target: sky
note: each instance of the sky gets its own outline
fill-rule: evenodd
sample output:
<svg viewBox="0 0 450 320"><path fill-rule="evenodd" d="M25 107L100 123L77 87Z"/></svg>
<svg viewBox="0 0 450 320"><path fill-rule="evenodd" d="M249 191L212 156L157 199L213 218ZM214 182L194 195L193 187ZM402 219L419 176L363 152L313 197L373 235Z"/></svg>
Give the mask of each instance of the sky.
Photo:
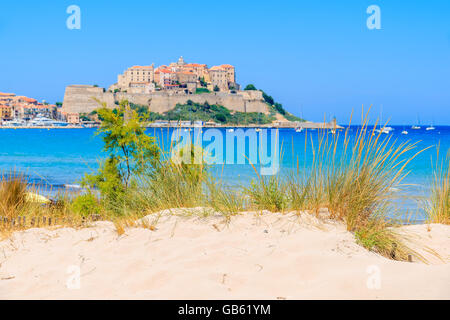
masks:
<svg viewBox="0 0 450 320"><path fill-rule="evenodd" d="M117 81L117 75L132 65L168 64L183 56L186 62L206 63L210 66L229 63L236 67L237 82L244 86L250 83L270 94L289 111L306 119L319 121L336 117L339 123L347 124L354 110L353 124L359 122L362 106L366 108L372 105L371 119L379 117L393 124L413 124L420 118L421 124L450 125L450 0L411 1L387 0L255 1L201 1L191 0L151 1L58 0L52 1L16 1L0 1L0 92L12 92L52 103L63 100L65 87L72 84L96 84L106 88ZM70 5L78 5L81 11L81 30L67 29L66 22L70 15L66 11ZM369 29L366 22L371 15L366 12L370 4L380 7L380 29Z"/></svg>

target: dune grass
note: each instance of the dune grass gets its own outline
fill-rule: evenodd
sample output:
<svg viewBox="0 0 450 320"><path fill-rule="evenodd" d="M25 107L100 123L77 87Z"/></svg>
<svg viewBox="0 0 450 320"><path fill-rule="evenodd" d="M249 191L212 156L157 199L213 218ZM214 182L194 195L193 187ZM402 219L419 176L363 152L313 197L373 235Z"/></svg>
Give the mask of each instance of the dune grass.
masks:
<svg viewBox="0 0 450 320"><path fill-rule="evenodd" d="M354 233L358 243L387 257L402 260L407 260L407 249L392 228L396 225L396 215L392 202L398 195L392 190L401 189L401 182L407 174L406 168L409 163L424 150L417 150L417 143L399 143L391 138L368 128L369 111L362 117L362 125L358 130L356 138L351 139L347 130L342 138L339 133L333 134L323 130L318 131L317 144L310 136L310 147L313 157L311 165L302 169L297 166L297 170L289 175L287 179L282 180L278 177L258 177L247 192L257 209L267 209L273 211L293 210L306 211L317 214L321 208L326 208L330 213L330 218L344 222L348 230ZM393 249L398 254L392 253Z"/></svg>
<svg viewBox="0 0 450 320"><path fill-rule="evenodd" d="M0 183L0 216L10 219L17 217L23 210L26 204L27 192L27 185L26 180L23 174L18 173L14 171L10 171L9 175L2 173Z"/></svg>
<svg viewBox="0 0 450 320"><path fill-rule="evenodd" d="M432 223L450 224L450 148L447 152L445 159L439 161L439 147L438 152L437 159L433 174L433 178L431 186L431 194L426 204L425 209L428 215L429 221Z"/></svg>
<svg viewBox="0 0 450 320"><path fill-rule="evenodd" d="M368 112L365 112L356 136L350 135L348 129L342 134L338 131L335 135L325 130L318 130L316 140L308 132L304 137L309 144L304 154L312 152L312 160L303 168L299 167L285 175L260 176L254 166L257 177L250 186L232 189L210 175L206 164L188 164L178 161L171 151L161 150L162 157L146 170L130 177L125 193L119 197L104 197L101 193L89 189L81 194L60 196L58 200L50 204L38 204L26 201L27 183L20 174L1 177L0 186L0 215L11 217L22 215L45 215L59 218L63 224L78 227L83 226L82 221L91 214L98 214L115 224L118 234L123 234L126 228L140 226L154 230L157 219L150 223L136 223L143 217L166 209L179 208L212 208L202 213L220 212L225 219L244 211L257 210L267 210L272 212L305 211L317 215L321 209L327 209L330 218L344 223L348 231L354 234L357 242L366 248L392 259L407 260L410 250L395 231L397 213L391 204L399 194L393 190L401 189L402 181L407 174L407 165L424 150L417 150L417 144L408 142L400 143L368 127ZM433 192L429 207L430 217L434 222L449 223L449 167L448 160L435 173ZM192 159L199 150L189 150Z"/></svg>

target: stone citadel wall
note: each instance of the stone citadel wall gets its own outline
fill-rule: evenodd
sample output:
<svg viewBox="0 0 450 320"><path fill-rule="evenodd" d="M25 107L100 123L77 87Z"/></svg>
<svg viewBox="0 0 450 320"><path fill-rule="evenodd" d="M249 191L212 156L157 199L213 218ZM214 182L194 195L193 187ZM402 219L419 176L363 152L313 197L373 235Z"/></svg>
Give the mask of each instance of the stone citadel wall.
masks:
<svg viewBox="0 0 450 320"><path fill-rule="evenodd" d="M163 113L174 108L176 104L185 104L189 99L196 103L203 103L206 101L210 104L216 104L221 105L233 111L248 112L257 112L268 113L269 109L263 99L261 91L239 91L235 94L229 93L219 92L200 94L178 94L171 92L157 92L149 94L136 94L120 92L115 93L109 92L104 92L103 88L86 85L71 85L66 88L62 111L69 113L89 113L98 108L99 106L95 99L106 103L109 108L115 108L115 101L120 101L125 99L133 103L143 105L149 105L150 111Z"/></svg>

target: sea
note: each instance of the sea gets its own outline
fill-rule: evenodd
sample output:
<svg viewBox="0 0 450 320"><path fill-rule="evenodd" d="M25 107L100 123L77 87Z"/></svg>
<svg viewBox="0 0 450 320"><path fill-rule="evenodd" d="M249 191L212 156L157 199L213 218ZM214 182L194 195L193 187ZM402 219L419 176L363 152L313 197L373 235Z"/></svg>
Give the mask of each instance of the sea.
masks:
<svg viewBox="0 0 450 320"><path fill-rule="evenodd" d="M106 155L103 149L103 143L95 128L75 129L0 129L0 171L7 176L12 170L25 173L30 183L40 186L52 195L59 190L80 189L80 181L85 174L95 172ZM264 173L261 169L265 164L251 163L253 158L249 155L253 136L260 134L253 129L243 129L217 128L189 129L149 128L146 133L155 137L157 142L164 150L168 150L180 140L180 136L190 136L205 147L214 142L231 145L227 141L235 141L237 145L232 148L219 145L221 150L210 167L211 173L223 182L231 187L248 186L252 180ZM418 130L412 130L410 126L392 126L394 130L388 135L383 134L381 138L389 138L394 145L405 142L416 143L415 149L410 151L409 156L421 151L405 168L409 173L402 182L402 192L413 198L424 198L429 194L433 171L437 158L443 159L450 148L450 126L436 126L434 130L428 130L424 127ZM293 129L268 129L267 135L268 147L264 152L278 158L274 172L282 174L291 170L303 170L309 166L313 158L311 145L317 145L322 134L317 130L305 130L298 132ZM235 139L227 140L227 136L246 134L248 144L240 149L247 155L239 160L239 145ZM349 126L348 133L351 141L358 133L360 126ZM415 200L405 200L403 205L410 210L419 207ZM227 152L234 152L233 157L227 158ZM339 132L341 142L345 133ZM400 133L404 130L408 130L407 136ZM339 147L344 149L344 143L339 143ZM271 142L276 139L276 148ZM256 143L261 147L261 139ZM258 149L258 159L262 151Z"/></svg>

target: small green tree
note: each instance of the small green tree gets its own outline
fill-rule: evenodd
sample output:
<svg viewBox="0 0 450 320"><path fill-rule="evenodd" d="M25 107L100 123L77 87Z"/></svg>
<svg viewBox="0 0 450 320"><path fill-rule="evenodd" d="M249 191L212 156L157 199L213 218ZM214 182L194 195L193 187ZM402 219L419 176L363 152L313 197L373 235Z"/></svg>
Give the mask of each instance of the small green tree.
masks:
<svg viewBox="0 0 450 320"><path fill-rule="evenodd" d="M215 85L213 90L216 92L220 91L220 88L216 85Z"/></svg>
<svg viewBox="0 0 450 320"><path fill-rule="evenodd" d="M243 89L246 90L257 90L255 86L253 84L249 84Z"/></svg>
<svg viewBox="0 0 450 320"><path fill-rule="evenodd" d="M264 92L263 93L263 98L265 101L267 103L271 105L274 105L275 102L272 96L268 95Z"/></svg>
<svg viewBox="0 0 450 320"><path fill-rule="evenodd" d="M103 197L113 200L119 200L120 196L124 194L130 185L132 177L143 172L153 166L158 159L159 155L159 149L155 142L155 139L145 134L145 129L143 117L138 115L136 111L131 109L128 101L124 100L119 103L119 107L113 110L106 108L106 103L101 103L103 107L97 110L100 119L102 119L102 123L97 132L101 136L104 143L104 151L108 154L108 158L101 164L99 171L95 174L85 176L82 183L99 189Z"/></svg>
<svg viewBox="0 0 450 320"><path fill-rule="evenodd" d="M282 104L278 103L275 103L274 105L276 109L280 114L285 115L286 113L286 112L283 107Z"/></svg>
<svg viewBox="0 0 450 320"><path fill-rule="evenodd" d="M207 82L206 82L204 77L203 76L199 78L200 85L203 87L207 87Z"/></svg>

